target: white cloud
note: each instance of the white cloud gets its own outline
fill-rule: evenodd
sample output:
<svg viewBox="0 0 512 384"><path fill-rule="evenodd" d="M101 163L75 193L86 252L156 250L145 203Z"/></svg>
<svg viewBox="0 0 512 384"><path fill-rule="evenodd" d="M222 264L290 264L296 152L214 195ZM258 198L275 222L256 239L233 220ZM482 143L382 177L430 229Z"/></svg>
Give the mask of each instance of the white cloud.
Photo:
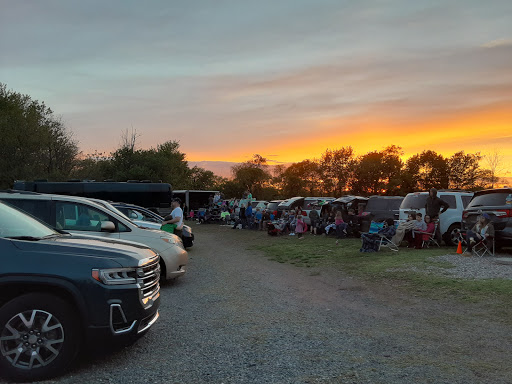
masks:
<svg viewBox="0 0 512 384"><path fill-rule="evenodd" d="M512 46L512 39L509 39L501 38L499 39L493 40L486 43L482 45L482 47L487 48L493 48L507 46Z"/></svg>

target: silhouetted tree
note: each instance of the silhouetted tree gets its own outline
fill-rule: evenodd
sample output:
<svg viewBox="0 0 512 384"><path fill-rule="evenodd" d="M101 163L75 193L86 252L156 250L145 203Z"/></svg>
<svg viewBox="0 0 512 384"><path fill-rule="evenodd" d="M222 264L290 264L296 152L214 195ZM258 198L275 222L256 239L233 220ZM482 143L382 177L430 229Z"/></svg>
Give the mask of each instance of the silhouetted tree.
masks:
<svg viewBox="0 0 512 384"><path fill-rule="evenodd" d="M328 196L341 196L348 188L349 182L352 176L353 169L355 162L354 155L352 147L349 146L334 150L327 149L322 155L319 162L321 175L321 179L323 182L323 187L324 193Z"/></svg>

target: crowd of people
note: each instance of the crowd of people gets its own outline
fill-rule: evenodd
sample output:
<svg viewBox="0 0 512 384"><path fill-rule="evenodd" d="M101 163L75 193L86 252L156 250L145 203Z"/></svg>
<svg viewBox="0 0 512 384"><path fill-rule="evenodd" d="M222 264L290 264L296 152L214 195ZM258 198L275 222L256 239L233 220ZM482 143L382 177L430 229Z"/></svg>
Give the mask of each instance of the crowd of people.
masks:
<svg viewBox="0 0 512 384"><path fill-rule="evenodd" d="M305 232L315 236L322 235L336 238L336 244L339 244L339 240L348 237L357 237L362 239L361 252L375 252L379 250L382 240L392 243L397 247L406 242L408 248L420 249L431 244L440 244L441 240L439 220L439 216L449 208L448 204L437 196L437 191L432 187L425 208L426 213L424 217L421 213L410 214L405 221L395 221L390 219L380 224L376 230L361 234L361 219L362 209L357 212L351 208L344 210L337 207L328 205L311 210L307 213L300 207L288 210L270 210L258 207L254 209L251 204L253 200L251 193L247 191L240 200L234 198L225 201L220 194L210 196L208 207L203 208L195 212L191 210L189 218L196 220L198 224L210 222L218 222L230 226L234 229L245 229L265 231L272 236L290 235L303 240ZM467 231L466 237L469 253L473 245L492 234L494 230L489 218L484 214L471 231Z"/></svg>

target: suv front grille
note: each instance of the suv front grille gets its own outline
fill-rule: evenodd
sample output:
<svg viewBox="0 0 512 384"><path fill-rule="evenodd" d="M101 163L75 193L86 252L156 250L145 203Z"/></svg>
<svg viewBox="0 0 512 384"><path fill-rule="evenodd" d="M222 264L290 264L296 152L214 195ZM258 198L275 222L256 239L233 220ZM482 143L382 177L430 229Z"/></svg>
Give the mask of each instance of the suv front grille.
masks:
<svg viewBox="0 0 512 384"><path fill-rule="evenodd" d="M159 256L156 256L153 260L141 267L137 268L137 281L139 285L139 293L141 302L145 308L151 306L155 300L159 297L159 293L160 287L159 285L160 273Z"/></svg>

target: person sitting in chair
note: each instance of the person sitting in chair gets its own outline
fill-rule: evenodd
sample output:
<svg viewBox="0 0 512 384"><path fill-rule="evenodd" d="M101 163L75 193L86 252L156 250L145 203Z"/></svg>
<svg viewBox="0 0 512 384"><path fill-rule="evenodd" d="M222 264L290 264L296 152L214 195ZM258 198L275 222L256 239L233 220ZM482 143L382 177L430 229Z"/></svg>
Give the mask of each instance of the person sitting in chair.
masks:
<svg viewBox="0 0 512 384"><path fill-rule="evenodd" d="M435 229L435 224L431 219L430 215L425 215L425 222L426 226L425 230L417 231L416 230L414 234L415 238L415 247L416 249L420 249L423 247L423 243L429 240L431 235L434 233Z"/></svg>
<svg viewBox="0 0 512 384"><path fill-rule="evenodd" d="M387 225L381 229L376 233L365 233L361 234L362 244L362 248L361 246L360 252L378 252L379 248L380 241L382 236L384 236L388 239L390 239L396 234L396 230L394 224L394 219L387 219L386 222Z"/></svg>
<svg viewBox="0 0 512 384"><path fill-rule="evenodd" d="M494 227L491 221L490 222L490 217L487 213L483 213L478 219L476 223L471 230L467 230L466 237L468 248L465 253L470 255L472 251L473 246L479 242L490 237L494 237Z"/></svg>

